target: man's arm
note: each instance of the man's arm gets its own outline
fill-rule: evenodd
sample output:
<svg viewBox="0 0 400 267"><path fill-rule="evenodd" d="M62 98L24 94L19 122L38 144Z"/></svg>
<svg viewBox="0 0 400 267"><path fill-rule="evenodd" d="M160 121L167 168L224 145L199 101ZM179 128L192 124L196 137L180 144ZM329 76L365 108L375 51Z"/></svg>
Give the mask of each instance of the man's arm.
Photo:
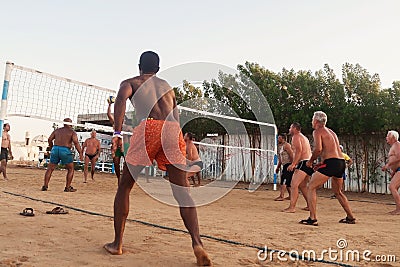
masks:
<svg viewBox="0 0 400 267"><path fill-rule="evenodd" d="M170 91L171 95L172 93L173 101L173 111L174 119L179 122L179 111L177 107L177 104L174 90L172 88Z"/></svg>
<svg viewBox="0 0 400 267"><path fill-rule="evenodd" d="M293 159L294 153L292 149L290 144L288 143L286 143L284 148L286 152L287 152L289 156L290 162L293 162Z"/></svg>
<svg viewBox="0 0 400 267"><path fill-rule="evenodd" d="M114 117L111 113L111 107L112 103L109 103L107 111L107 115L109 120L112 125L114 125Z"/></svg>
<svg viewBox="0 0 400 267"><path fill-rule="evenodd" d="M55 138L55 132L54 130L50 136L49 136L48 140L49 148L52 149L53 145L53 141Z"/></svg>
<svg viewBox="0 0 400 267"><path fill-rule="evenodd" d="M14 157L12 156L11 145L11 139L9 134L7 132L8 136L9 143L8 147L8 151L11 157Z"/></svg>
<svg viewBox="0 0 400 267"><path fill-rule="evenodd" d="M322 152L322 138L321 134L320 134L316 131L313 132L314 144L314 148L312 152L312 155L309 161L308 162L312 164L319 156Z"/></svg>
<svg viewBox="0 0 400 267"><path fill-rule="evenodd" d="M133 90L129 82L125 81L121 83L119 91L115 101L114 108L114 131L121 131L125 114L126 104L126 102L133 92Z"/></svg>
<svg viewBox="0 0 400 267"><path fill-rule="evenodd" d="M79 154L80 160L83 160L83 156L81 147L78 140L77 134L74 131L72 138L74 145Z"/></svg>

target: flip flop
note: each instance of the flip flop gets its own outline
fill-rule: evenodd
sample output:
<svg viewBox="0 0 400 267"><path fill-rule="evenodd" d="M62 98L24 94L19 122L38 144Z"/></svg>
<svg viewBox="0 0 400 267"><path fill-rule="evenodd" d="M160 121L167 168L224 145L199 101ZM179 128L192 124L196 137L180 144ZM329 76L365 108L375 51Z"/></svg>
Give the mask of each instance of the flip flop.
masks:
<svg viewBox="0 0 400 267"><path fill-rule="evenodd" d="M298 223L305 225L318 226L318 223L316 219L314 220L309 217L309 218L305 220L302 220Z"/></svg>
<svg viewBox="0 0 400 267"><path fill-rule="evenodd" d="M25 208L20 214L20 215L25 216L31 217L35 216L35 215L32 208Z"/></svg>
<svg viewBox="0 0 400 267"><path fill-rule="evenodd" d="M54 208L54 209L50 211L46 211L46 214L68 214L68 211L64 210L62 207L58 207Z"/></svg>
<svg viewBox="0 0 400 267"><path fill-rule="evenodd" d="M339 223L351 224L355 224L355 220L357 219L354 218L350 219L352 218L348 218L346 215L346 218L340 220Z"/></svg>

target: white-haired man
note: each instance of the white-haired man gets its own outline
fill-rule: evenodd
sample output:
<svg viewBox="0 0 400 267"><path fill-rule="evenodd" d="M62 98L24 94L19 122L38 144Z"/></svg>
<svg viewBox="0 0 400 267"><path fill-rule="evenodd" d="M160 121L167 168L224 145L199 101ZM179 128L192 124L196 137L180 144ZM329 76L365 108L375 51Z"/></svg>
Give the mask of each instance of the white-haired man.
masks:
<svg viewBox="0 0 400 267"><path fill-rule="evenodd" d="M391 184L390 182L389 189L393 196L394 200L396 204L396 209L390 212L389 214L394 215L400 215L400 196L398 190L400 186L400 143L398 140L400 134L396 131L389 131L386 137L386 141L391 147L388 154L388 163L381 169L384 171L391 170L392 174Z"/></svg>
<svg viewBox="0 0 400 267"><path fill-rule="evenodd" d="M321 111L315 112L312 120L314 147L311 159L307 162L307 166L311 167L316 159L319 157L324 161L316 167L316 171L312 176L308 186L307 198L310 211L310 217L305 220L301 220L300 223L314 226L318 225L316 215L316 203L317 199L316 190L326 182L329 178L333 177L332 182L332 189L339 202L347 214L346 218L339 220L340 223L355 224L355 219L353 215L347 198L341 190L343 183L343 173L345 172L346 164L339 146L339 141L337 135L330 129L326 127L327 115Z"/></svg>

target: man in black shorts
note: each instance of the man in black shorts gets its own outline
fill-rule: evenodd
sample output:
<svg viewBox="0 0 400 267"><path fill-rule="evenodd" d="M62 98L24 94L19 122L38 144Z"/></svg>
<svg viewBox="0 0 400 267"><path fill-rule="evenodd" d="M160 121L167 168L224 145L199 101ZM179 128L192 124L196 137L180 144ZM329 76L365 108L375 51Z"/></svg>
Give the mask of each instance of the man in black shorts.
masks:
<svg viewBox="0 0 400 267"><path fill-rule="evenodd" d="M288 168L289 171L294 171L294 172L291 184L291 196L290 203L289 207L283 210L283 212L294 213L299 194L299 189L300 189L307 204L307 183L309 179L313 172L313 169L306 166L306 163L311 156L311 149L310 144L308 138L301 133L301 127L299 123L293 123L290 128L289 131L292 136L293 161L291 165ZM308 206L302 209L304 210L308 210Z"/></svg>
<svg viewBox="0 0 400 267"><path fill-rule="evenodd" d="M314 226L318 225L316 215L316 201L317 199L316 190L326 182L329 178L333 177L332 182L332 189L339 202L347 214L346 218L339 220L340 223L355 224L355 219L353 215L347 198L342 192L343 180L343 175L345 171L346 165L342 152L339 145L339 141L337 135L330 129L325 126L327 121L327 116L323 111L318 111L314 113L312 124L314 130L313 134L314 142L314 148L311 159L307 163L307 167L312 167L315 160L320 156L324 160L316 166L316 172L313 174L308 186L307 198L310 211L310 217L305 220L301 220L300 223Z"/></svg>
<svg viewBox="0 0 400 267"><path fill-rule="evenodd" d="M275 172L277 173L281 170L281 178L280 195L274 200L277 201L290 200L291 192L290 188L293 174L293 171L290 171L287 169L290 165L293 159L293 152L289 143L286 142L285 138L281 133L278 137L278 159L279 157L278 165ZM286 190L288 191L289 195L289 197L285 198L284 195Z"/></svg>

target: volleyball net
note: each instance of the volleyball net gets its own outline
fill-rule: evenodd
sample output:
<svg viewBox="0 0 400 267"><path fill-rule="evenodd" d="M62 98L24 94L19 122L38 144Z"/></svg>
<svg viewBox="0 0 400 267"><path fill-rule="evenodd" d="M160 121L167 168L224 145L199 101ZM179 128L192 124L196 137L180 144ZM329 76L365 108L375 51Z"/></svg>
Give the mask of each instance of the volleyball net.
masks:
<svg viewBox="0 0 400 267"><path fill-rule="evenodd" d="M115 96L117 91L70 79L7 62L3 88L0 118L0 127L3 127L5 117L25 117L44 120L62 125L64 118L71 118L75 126L88 130L94 129L110 135L110 140L113 129L107 116L108 105L107 100L110 96ZM224 133L215 135L211 132L204 135L202 139L195 142L198 147L200 156L204 163L204 167L202 171L204 177L214 180L231 181L241 181L260 184L274 182L276 188L276 176L275 171L277 160L276 128L275 124L243 119L233 114L220 112L220 107L202 110L198 109L199 105L183 105L179 106L182 127L192 120L199 118L215 121L224 127L229 129ZM130 119L134 125L135 117L133 105L127 104L125 121ZM258 130L255 134L248 134L243 124L256 126Z"/></svg>

